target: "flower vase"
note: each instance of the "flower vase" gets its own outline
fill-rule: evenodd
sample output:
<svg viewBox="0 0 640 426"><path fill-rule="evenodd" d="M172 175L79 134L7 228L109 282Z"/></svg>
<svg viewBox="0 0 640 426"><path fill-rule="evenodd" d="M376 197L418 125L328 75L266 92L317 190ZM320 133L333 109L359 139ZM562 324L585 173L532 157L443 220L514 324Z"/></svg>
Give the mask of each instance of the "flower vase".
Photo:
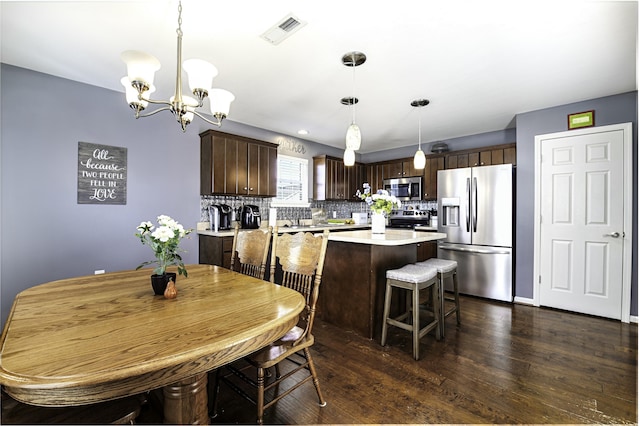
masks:
<svg viewBox="0 0 640 426"><path fill-rule="evenodd" d="M151 275L151 282L153 290L155 295L164 295L169 280L171 280L175 283L177 275L178 274L174 273L167 272L164 274L155 274Z"/></svg>
<svg viewBox="0 0 640 426"><path fill-rule="evenodd" d="M378 213L372 212L371 219L371 232L374 234L384 234L386 227L386 216L382 213Z"/></svg>

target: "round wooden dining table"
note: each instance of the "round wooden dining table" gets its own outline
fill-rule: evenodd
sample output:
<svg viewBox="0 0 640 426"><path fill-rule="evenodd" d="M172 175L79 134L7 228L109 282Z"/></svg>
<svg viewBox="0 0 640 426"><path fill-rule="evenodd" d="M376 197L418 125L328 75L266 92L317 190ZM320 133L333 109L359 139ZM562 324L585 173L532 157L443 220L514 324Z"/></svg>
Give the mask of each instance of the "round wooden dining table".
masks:
<svg viewBox="0 0 640 426"><path fill-rule="evenodd" d="M164 396L164 423L208 423L207 402L207 372L240 358L279 338L295 325L305 303L304 297L296 291L212 265L187 265L188 277L179 276L176 283L178 294L174 300L154 295L150 282L151 270L125 271L59 280L29 288L16 296L0 340L0 382L8 393L19 401L39 406L70 406L96 403L162 388Z"/></svg>

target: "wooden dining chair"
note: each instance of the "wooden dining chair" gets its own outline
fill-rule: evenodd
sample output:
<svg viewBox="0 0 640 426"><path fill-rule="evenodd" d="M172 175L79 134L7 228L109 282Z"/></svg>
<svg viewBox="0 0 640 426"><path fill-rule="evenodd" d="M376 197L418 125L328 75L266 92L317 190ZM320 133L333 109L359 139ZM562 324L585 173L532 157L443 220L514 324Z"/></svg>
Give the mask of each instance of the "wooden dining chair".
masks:
<svg viewBox="0 0 640 426"><path fill-rule="evenodd" d="M259 279L265 279L267 259L271 241L272 227L240 232L237 224L234 233L230 269Z"/></svg>
<svg viewBox="0 0 640 426"><path fill-rule="evenodd" d="M41 407L18 402L11 397L2 389L2 408L0 416L0 424L26 424L30 425L41 424L134 424L141 411L143 405L147 403L147 394L142 394L89 405L65 407Z"/></svg>
<svg viewBox="0 0 640 426"><path fill-rule="evenodd" d="M319 381L309 348L315 343L312 331L328 241L329 231L317 235L303 232L279 235L276 227L273 233L272 250L270 266L270 281L298 291L305 297L306 305L300 315L298 324L283 337L243 359L245 365L230 365L226 367L227 371L223 374L219 368L215 387L213 409L215 414L220 381L224 382L245 398L257 405L257 423L262 424L264 410L308 381L313 381L317 393L320 407L327 405L320 390ZM251 384L257 391L257 398L252 397L240 386L243 382ZM279 366L284 360L288 360L287 368L292 368L282 376ZM265 403L265 392L274 389L273 398ZM276 374L266 374L267 368L276 367ZM306 374L296 383L288 384L292 380L300 379L299 370ZM257 369L255 376L247 371ZM280 384L290 378L286 386ZM242 381L233 380L234 377L240 377Z"/></svg>

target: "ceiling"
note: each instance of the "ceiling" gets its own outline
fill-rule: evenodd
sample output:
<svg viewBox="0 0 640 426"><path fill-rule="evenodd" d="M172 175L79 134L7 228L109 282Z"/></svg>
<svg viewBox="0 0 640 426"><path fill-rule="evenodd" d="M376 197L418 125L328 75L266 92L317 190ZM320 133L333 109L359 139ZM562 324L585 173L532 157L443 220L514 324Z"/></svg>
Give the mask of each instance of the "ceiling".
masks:
<svg viewBox="0 0 640 426"><path fill-rule="evenodd" d="M183 59L197 57L213 63L220 71L213 84L236 94L228 120L341 148L352 114L349 106L340 104L341 97L357 96L356 120L364 137L360 154L417 144L419 116L422 124L422 142L427 143L514 127L516 114L579 101L636 90L636 51L638 12L636 1L517 1L400 0L393 2L362 0L249 0L245 1L183 0ZM159 0L151 1L1 1L1 62L121 92L120 78L127 73L119 54L126 50L141 50L156 56L163 66L155 76L156 100L171 97L175 87L177 1ZM307 24L276 46L259 36L291 13ZM342 65L341 57L352 50L366 53L367 61L356 69ZM428 98L431 104L421 109L410 107L412 99ZM309 135L297 136L298 129L308 129Z"/></svg>

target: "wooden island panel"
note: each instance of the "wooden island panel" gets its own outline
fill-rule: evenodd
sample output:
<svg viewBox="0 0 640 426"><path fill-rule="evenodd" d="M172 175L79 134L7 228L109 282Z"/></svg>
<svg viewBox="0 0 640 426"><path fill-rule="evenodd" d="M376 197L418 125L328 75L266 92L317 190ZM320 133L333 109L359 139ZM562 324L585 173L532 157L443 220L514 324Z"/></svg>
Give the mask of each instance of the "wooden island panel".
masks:
<svg viewBox="0 0 640 426"><path fill-rule="evenodd" d="M329 239L319 300L319 315L323 320L347 330L351 330L371 339L379 340L381 334L385 287L387 270L397 268L417 261L417 244L409 244L396 246L359 244L335 241Z"/></svg>

